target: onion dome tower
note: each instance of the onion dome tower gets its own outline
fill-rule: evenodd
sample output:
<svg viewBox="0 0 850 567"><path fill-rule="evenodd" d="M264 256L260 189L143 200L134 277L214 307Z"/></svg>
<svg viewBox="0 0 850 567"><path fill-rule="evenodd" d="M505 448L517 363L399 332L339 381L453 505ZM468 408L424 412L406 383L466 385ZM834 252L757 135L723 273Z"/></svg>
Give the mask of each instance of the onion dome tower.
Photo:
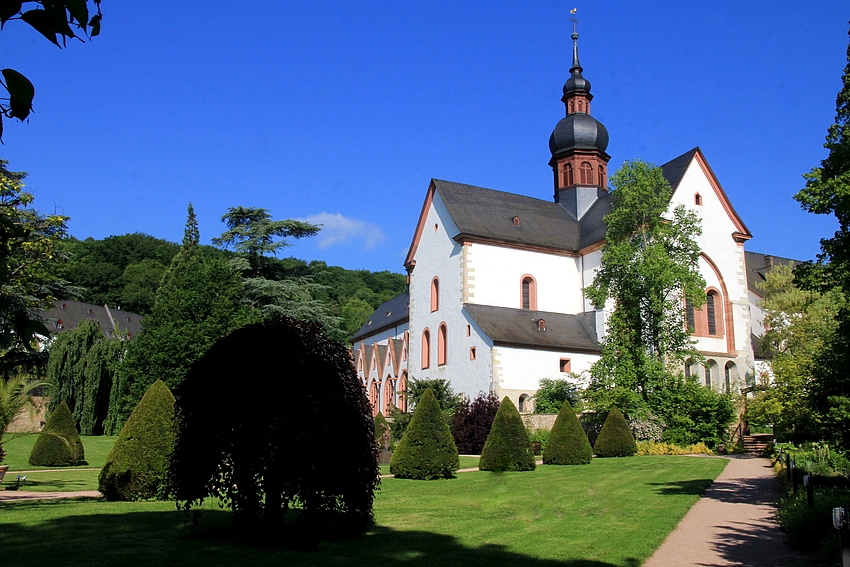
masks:
<svg viewBox="0 0 850 567"><path fill-rule="evenodd" d="M564 83L562 100L566 108L566 117L558 122L550 137L549 146L552 156L549 162L554 174L555 201L562 205L578 220L599 197L607 193L609 155L605 152L609 139L607 130L602 124L590 115L591 83L581 75L583 70L579 62L576 25L577 20L573 17L573 56L569 79Z"/></svg>

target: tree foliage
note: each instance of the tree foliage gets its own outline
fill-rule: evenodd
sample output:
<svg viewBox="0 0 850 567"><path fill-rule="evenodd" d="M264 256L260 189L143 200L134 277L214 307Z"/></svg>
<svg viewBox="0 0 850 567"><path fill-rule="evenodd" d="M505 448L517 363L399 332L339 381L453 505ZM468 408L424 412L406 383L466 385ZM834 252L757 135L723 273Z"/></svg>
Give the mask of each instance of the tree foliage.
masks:
<svg viewBox="0 0 850 567"><path fill-rule="evenodd" d="M170 470L176 497L181 508L190 509L209 497L216 498L233 511L236 524L249 529L258 524L277 527L287 509L299 508L301 520L310 523L329 523L343 530L363 531L371 524L374 493L379 482L374 426L370 405L344 345L328 338L318 324L284 319L253 324L235 331L220 340L194 365L176 393L178 433ZM271 402L258 411L257 405L222 393L232 392L238 380Z"/></svg>
<svg viewBox="0 0 850 567"><path fill-rule="evenodd" d="M445 478L454 478L454 473L459 467L458 451L451 434L448 422L431 388L427 388L420 396L411 420L395 450L390 465L390 473L399 478L422 480L433 480Z"/></svg>
<svg viewBox="0 0 850 567"><path fill-rule="evenodd" d="M552 379L544 378L539 381L538 389L534 396L534 412L540 414L556 414L560 412L564 402L568 400L571 405L576 405L579 401L580 397L576 385L565 379Z"/></svg>
<svg viewBox="0 0 850 567"><path fill-rule="evenodd" d="M31 207L34 195L23 191L25 173L8 171L6 160L0 160L0 370L8 372L22 364L39 364L43 359L35 339L36 333L47 337L49 333L41 321L39 310L50 307L54 299L72 292L58 274L67 257L58 250L58 243L65 234L67 217L59 215L43 215Z"/></svg>
<svg viewBox="0 0 850 567"><path fill-rule="evenodd" d="M567 465L590 464L593 452L587 436L569 401L564 401L549 435L543 453L543 464Z"/></svg>
<svg viewBox="0 0 850 567"><path fill-rule="evenodd" d="M442 379L418 379L411 377L408 382L406 391L399 394L406 396L408 412L403 412L395 407L390 415L393 419L392 430L394 438L401 439L411 419L411 415L420 399L429 388L434 396L445 417L446 421L450 423L454 414L462 402L464 395L455 393L448 380Z"/></svg>
<svg viewBox="0 0 850 567"><path fill-rule="evenodd" d="M74 466L80 464L86 464L84 450L79 434L74 425L73 417L67 404L63 401L51 413L32 449L29 459L29 464L37 466Z"/></svg>
<svg viewBox="0 0 850 567"><path fill-rule="evenodd" d="M100 0L92 0L94 11L90 13L88 0L34 0L14 1L0 3L0 30L9 20L22 20L60 49L65 46L68 39L82 39L77 35L78 31L90 38L100 34L102 15L100 8ZM26 120L31 112L35 89L31 82L22 74L12 69L6 68L1 71L9 97L5 103L0 103L0 138L2 138L2 117L15 118L22 121Z"/></svg>
<svg viewBox="0 0 850 567"><path fill-rule="evenodd" d="M134 339L119 370L105 429L109 434L116 434L148 388L157 380L161 380L172 390L182 382L192 363L201 358L213 343L230 332L257 319L242 302L241 281L223 259L206 259L195 240L191 238L173 259L156 294L156 301L151 314L142 321L143 332Z"/></svg>
<svg viewBox="0 0 850 567"><path fill-rule="evenodd" d="M820 165L805 175L806 187L794 196L805 210L817 214L830 214L835 216L839 226L833 237L822 239L818 262L799 267L797 277L803 288L824 292L834 288L841 292L844 298L850 297L850 45L847 46L847 62L842 79L842 87L837 96L835 122L829 127L824 147L830 152ZM818 436L850 448L850 375L846 370L850 362L850 307L845 302L838 313L838 330L830 337L825 347L816 357L816 377L812 380L809 397L812 409L817 417Z"/></svg>
<svg viewBox="0 0 850 567"><path fill-rule="evenodd" d="M47 368L47 381L52 384L55 395L51 397L51 409L55 408L61 399L68 404L73 416L75 425L83 435L99 435L103 432L118 368L126 352L128 343L120 337L106 337L95 321L82 321L76 328L59 334L50 346Z"/></svg>
<svg viewBox="0 0 850 567"><path fill-rule="evenodd" d="M37 388L49 387L48 383L35 380L26 372L20 370L7 376L0 376L0 441L2 441L2 435L18 414L28 407L34 410L35 406L32 399L32 391Z"/></svg>
<svg viewBox="0 0 850 567"><path fill-rule="evenodd" d="M482 392L473 400L464 397L454 414L451 421L451 429L459 453L480 455L488 436L500 404L498 396L492 392L486 394Z"/></svg>
<svg viewBox="0 0 850 567"><path fill-rule="evenodd" d="M509 398L505 397L502 401L494 418L492 426L482 451L479 463L479 469L489 471L527 471L536 469L536 464L527 430L516 407Z"/></svg>
<svg viewBox="0 0 850 567"><path fill-rule="evenodd" d="M175 441L174 420L174 410L175 398L163 381L157 380L147 391L122 428L104 464L99 476L99 490L109 500L143 500L155 498L164 499L167 495L167 471Z"/></svg>
<svg viewBox="0 0 850 567"><path fill-rule="evenodd" d="M637 451L636 441L622 412L615 406L610 410L603 426L595 442L593 449L594 454L599 457L622 457L634 455Z"/></svg>

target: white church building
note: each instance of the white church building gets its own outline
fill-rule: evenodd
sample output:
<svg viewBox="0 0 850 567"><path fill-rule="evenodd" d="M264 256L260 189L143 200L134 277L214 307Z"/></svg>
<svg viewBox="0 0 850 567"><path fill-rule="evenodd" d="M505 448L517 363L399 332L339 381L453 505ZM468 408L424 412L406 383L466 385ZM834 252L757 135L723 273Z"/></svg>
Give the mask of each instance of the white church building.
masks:
<svg viewBox="0 0 850 567"><path fill-rule="evenodd" d="M549 200L437 179L430 182L405 263L410 291L380 306L352 339L354 362L376 412L387 412L393 405L404 408L403 392L408 379L447 379L455 391L472 398L482 391L510 397L521 411L532 411L531 400L542 378L559 379L586 372L598 358L610 307L595 309L584 293L600 263L605 234L604 216L611 211L612 194L608 189L608 131L591 114L591 86L579 64L577 37L573 32L573 64L561 98L567 113L555 126L549 141L555 196ZM680 204L697 213L702 223L700 271L706 283L706 303L701 310L688 309L688 320L705 363L684 368L684 373L697 376L708 387L734 392L751 380L755 365L753 328L761 335L758 282L773 257L745 252L745 243L752 237L699 148L694 148L660 166L673 191L670 208Z"/></svg>

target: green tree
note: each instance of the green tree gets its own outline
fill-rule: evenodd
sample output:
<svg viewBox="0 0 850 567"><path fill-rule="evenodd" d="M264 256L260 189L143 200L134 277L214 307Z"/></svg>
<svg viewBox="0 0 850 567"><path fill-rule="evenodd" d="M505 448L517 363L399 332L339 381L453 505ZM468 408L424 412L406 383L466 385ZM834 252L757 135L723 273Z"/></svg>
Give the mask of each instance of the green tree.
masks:
<svg viewBox="0 0 850 567"><path fill-rule="evenodd" d="M798 278L804 288L822 291L837 287L845 297L850 297L850 45L847 46L847 61L842 78L842 87L837 96L835 122L829 128L824 146L829 152L819 167L804 175L806 187L795 195L804 210L817 214L830 214L835 216L839 226L833 237L822 239L818 262L799 267ZM846 371L850 358L850 308L845 303L838 314L838 330L817 358L817 378L812 382L809 396L813 409L820 417L820 437L842 444L845 448L850 446L850 376Z"/></svg>
<svg viewBox="0 0 850 567"><path fill-rule="evenodd" d="M51 397L51 409L55 409L61 399L65 401L71 410L75 425L82 435L99 435L104 433L104 422L106 418L118 367L126 352L128 343L120 337L106 337L95 321L82 321L76 328L59 334L50 346L47 368L47 379L57 394Z"/></svg>
<svg viewBox="0 0 850 567"><path fill-rule="evenodd" d="M549 435L543 454L543 464L567 465L587 464L591 462L593 452L587 436L569 401L564 401Z"/></svg>
<svg viewBox="0 0 850 567"><path fill-rule="evenodd" d="M536 469L536 463L526 428L516 407L509 398L505 397L500 404L492 423L491 429L483 448L479 462L479 469L489 471L527 471Z"/></svg>
<svg viewBox="0 0 850 567"><path fill-rule="evenodd" d="M187 235L181 250L173 259L156 294L156 300L151 314L142 321L143 331L131 343L126 358L119 371L105 427L109 434L117 433L146 390L159 378L172 390L182 382L191 364L203 356L213 343L233 330L258 319L242 301L242 289L239 277L222 259L207 260L200 249L198 232L192 229L192 211L190 207Z"/></svg>
<svg viewBox="0 0 850 567"><path fill-rule="evenodd" d="M418 379L411 377L408 381L406 392L399 393L406 397L408 412L412 412L426 391L430 389L445 416L446 420L450 423L456 411L461 405L463 398L462 394L456 394L451 386L449 381L444 379ZM397 408L393 408L391 416L394 420L391 425L393 437L399 439L403 436L411 418L411 413L402 412Z"/></svg>
<svg viewBox="0 0 850 567"><path fill-rule="evenodd" d="M560 412L564 402L568 400L571 405L576 405L579 401L578 389L575 385L564 379L550 379L544 378L539 381L538 389L534 396L534 412L540 414L556 414Z"/></svg>
<svg viewBox="0 0 850 567"><path fill-rule="evenodd" d="M44 359L35 340L35 335L49 336L49 332L40 319L40 309L49 308L57 297L74 293L57 274L67 257L58 250L60 240L65 236L67 217L59 215L42 215L31 207L33 196L23 190L25 173L8 171L6 160L0 160L0 369L8 374L21 364L41 364Z"/></svg>
<svg viewBox="0 0 850 567"><path fill-rule="evenodd" d="M421 396L410 422L393 455L389 471L398 478L404 478L420 480L431 480L455 477L454 473L459 467L459 456L447 420L437 401L432 390L428 387Z"/></svg>
<svg viewBox="0 0 850 567"><path fill-rule="evenodd" d="M74 27L89 38L97 36L100 32L102 16L100 9L100 0L91 0L96 13L90 14L88 0L27 0L25 1L11 1L0 3L0 28L11 20L20 20L25 22L59 48L65 47L67 39L82 39L75 33ZM26 120L31 112L35 89L31 82L21 73L8 68L1 71L5 82L3 86L9 94L8 103L0 103L0 138L2 138L2 117L16 118L22 121Z"/></svg>
<svg viewBox="0 0 850 567"><path fill-rule="evenodd" d="M85 463L84 449L79 434L74 425L72 415L66 403L62 402L51 413L32 449L29 459L29 464L37 466L73 466Z"/></svg>
<svg viewBox="0 0 850 567"><path fill-rule="evenodd" d="M634 455L637 451L636 442L634 437L622 412L614 405L610 410L602 428L597 438L593 448L594 453L599 457L621 457Z"/></svg>

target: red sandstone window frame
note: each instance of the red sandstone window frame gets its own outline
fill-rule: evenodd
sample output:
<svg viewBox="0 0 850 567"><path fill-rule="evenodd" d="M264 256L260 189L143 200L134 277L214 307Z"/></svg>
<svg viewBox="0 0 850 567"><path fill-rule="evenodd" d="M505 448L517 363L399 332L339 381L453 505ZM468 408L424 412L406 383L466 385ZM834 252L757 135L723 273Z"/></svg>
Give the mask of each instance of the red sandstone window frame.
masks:
<svg viewBox="0 0 850 567"><path fill-rule="evenodd" d="M437 366L443 366L447 364L447 326L443 321L438 328L438 338L437 361Z"/></svg>
<svg viewBox="0 0 850 567"><path fill-rule="evenodd" d="M529 274L525 274L521 277L520 284L520 305L522 310L537 310L537 286L535 278Z"/></svg>
<svg viewBox="0 0 850 567"><path fill-rule="evenodd" d="M428 328L425 328L422 333L422 341L421 364L422 370L430 368L430 332Z"/></svg>
<svg viewBox="0 0 850 567"><path fill-rule="evenodd" d="M432 279L430 293L431 293L430 300L430 308L431 312L439 311L439 302L440 304L439 295L439 277L435 277Z"/></svg>

